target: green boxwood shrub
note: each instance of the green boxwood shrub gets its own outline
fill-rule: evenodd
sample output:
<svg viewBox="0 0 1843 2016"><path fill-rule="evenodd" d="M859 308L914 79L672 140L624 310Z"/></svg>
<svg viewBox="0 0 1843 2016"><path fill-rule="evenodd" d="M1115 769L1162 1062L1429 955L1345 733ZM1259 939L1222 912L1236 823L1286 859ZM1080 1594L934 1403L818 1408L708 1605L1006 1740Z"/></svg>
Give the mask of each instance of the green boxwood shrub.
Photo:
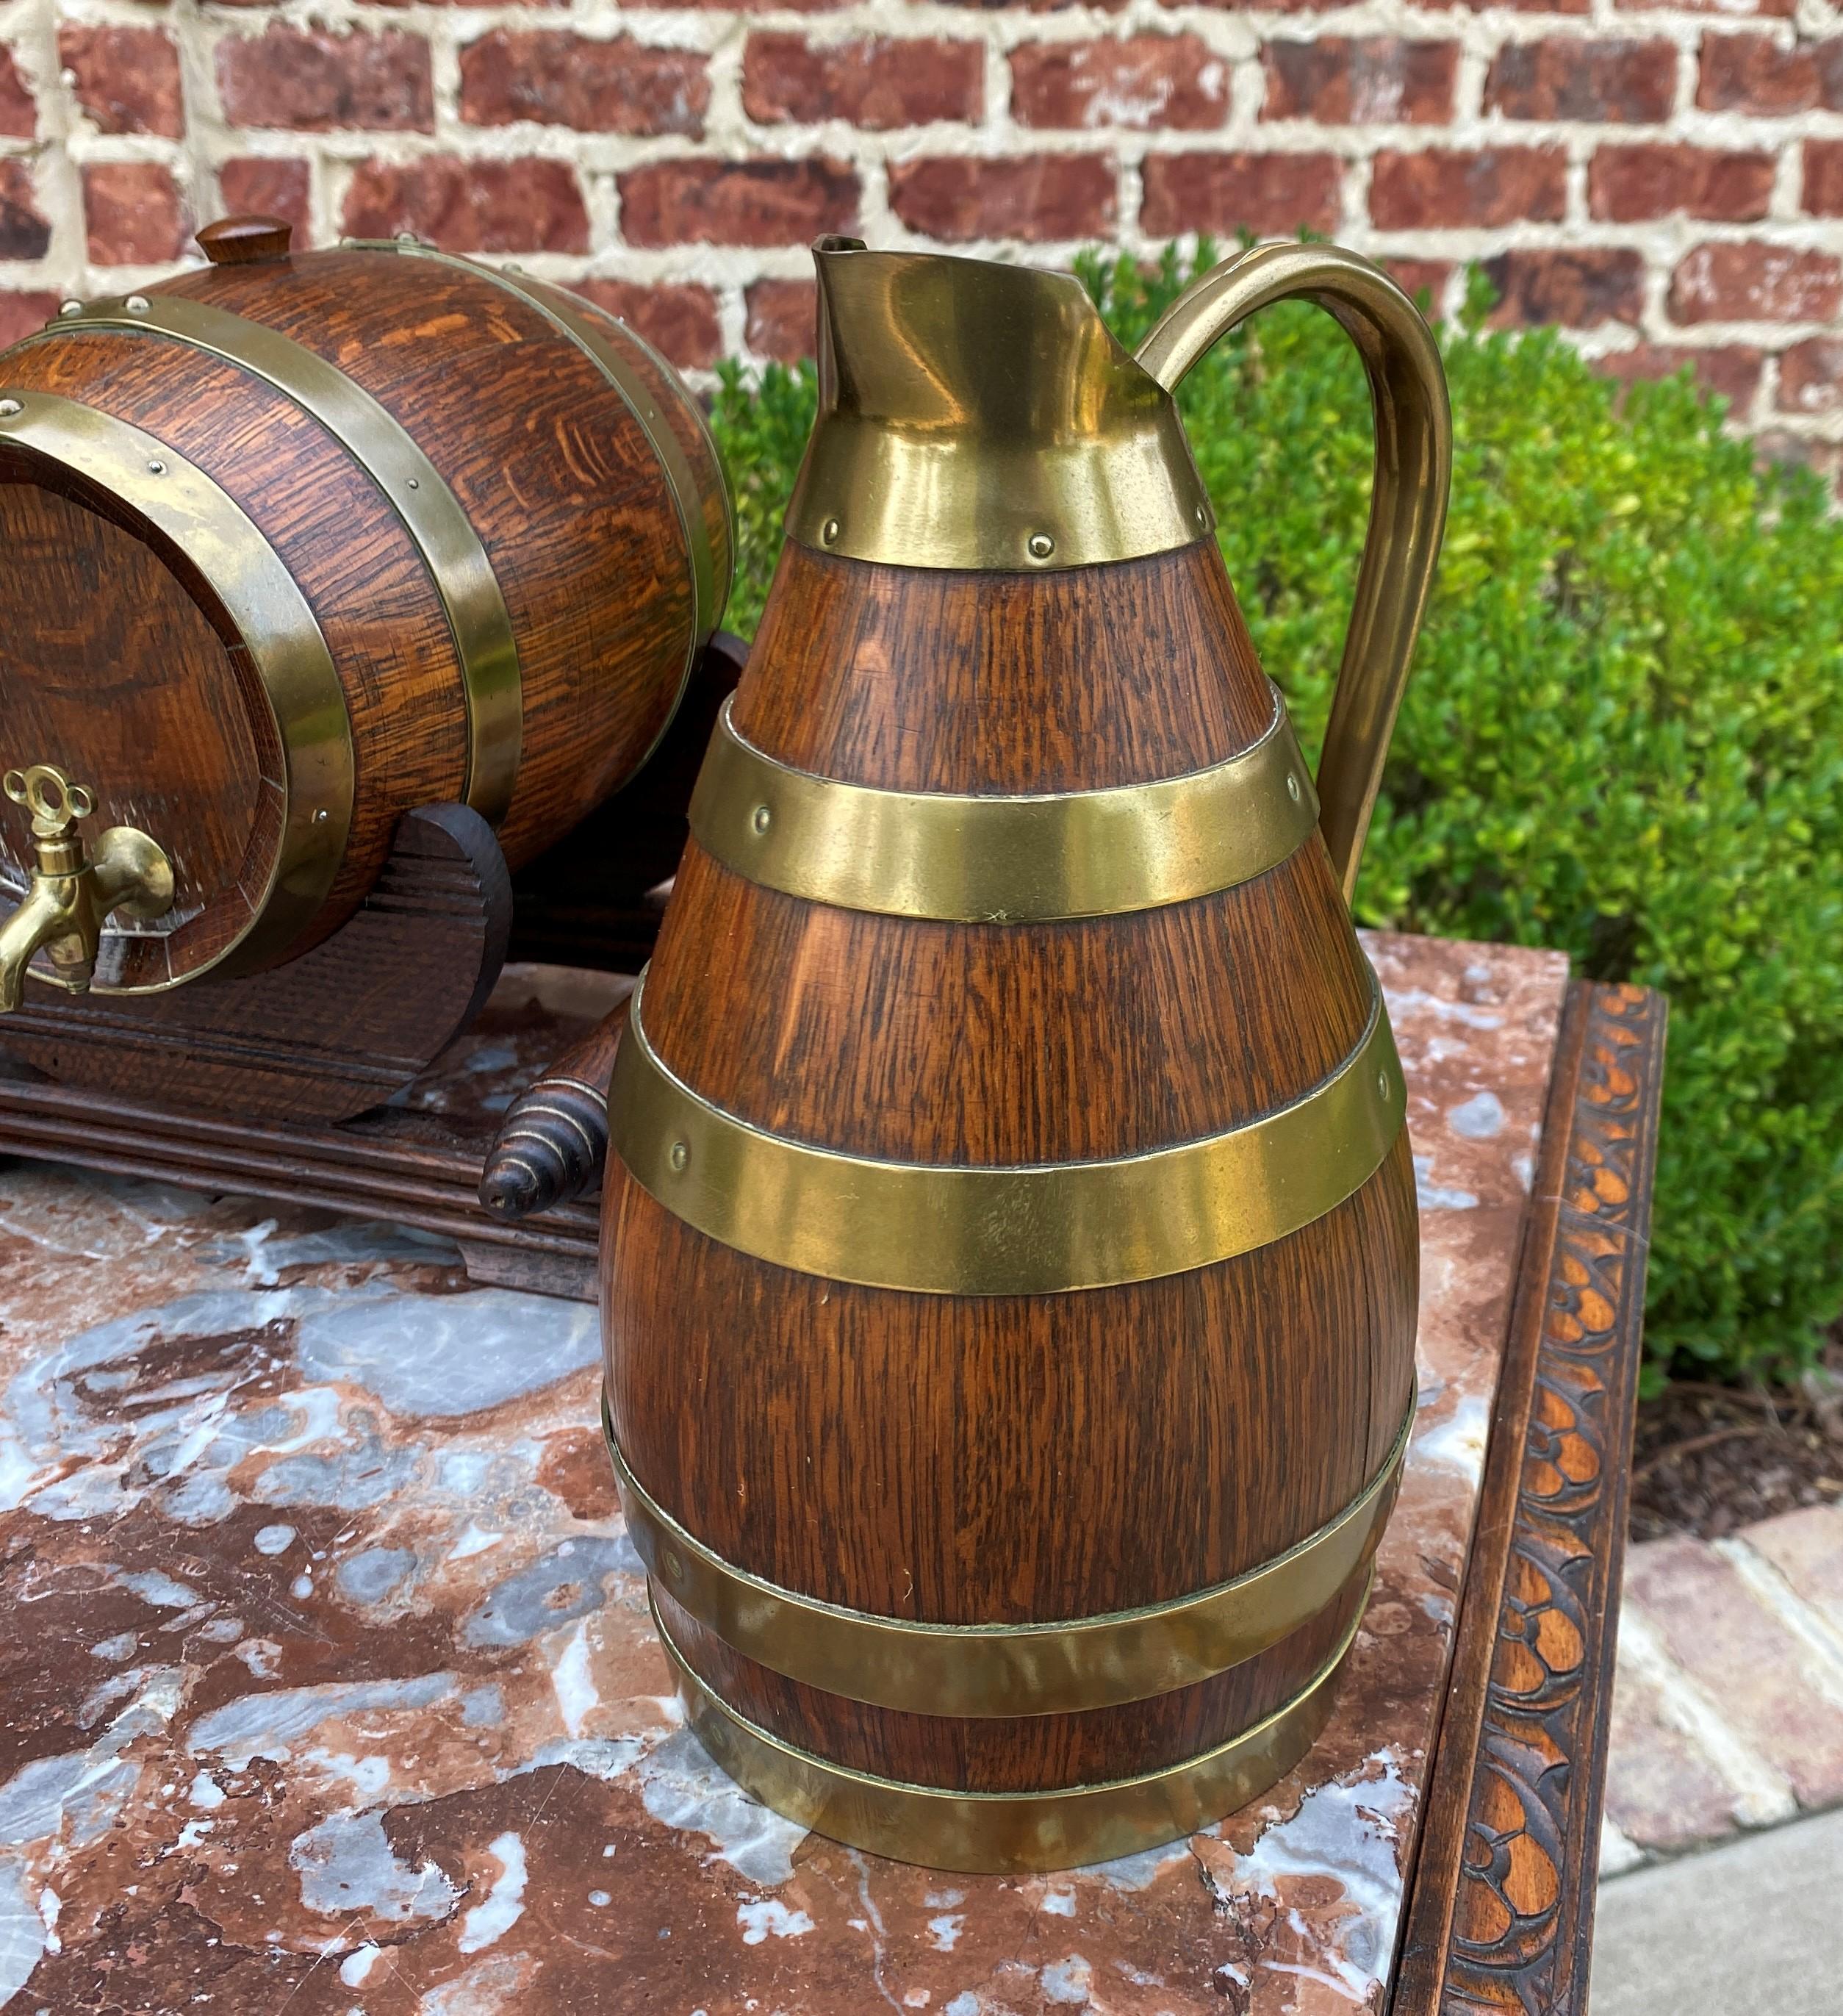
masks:
<svg viewBox="0 0 1843 2016"><path fill-rule="evenodd" d="M1489 290L1475 281L1465 313L1441 332L1454 408L1456 451L1452 509L1437 589L1396 736L1356 905L1362 921L1413 931L1564 948L1586 976L1640 981L1669 994L1672 1017L1647 1323L1650 1384L1670 1368L1781 1380L1809 1363L1843 1305L1843 530L1809 474L1763 469L1684 376L1622 392L1551 333L1488 331ZM1326 316L1301 304L1264 315L1191 375L1180 396L1197 457L1220 513L1222 545L1265 666L1286 691L1308 752L1321 736L1366 520L1371 448L1366 389L1354 354ZM743 569L729 621L752 632L778 548L781 516L813 413L810 372L723 373L715 422L740 494ZM1187 277L1173 254L1154 272L1091 258L1082 275L1121 339L1135 342Z"/></svg>

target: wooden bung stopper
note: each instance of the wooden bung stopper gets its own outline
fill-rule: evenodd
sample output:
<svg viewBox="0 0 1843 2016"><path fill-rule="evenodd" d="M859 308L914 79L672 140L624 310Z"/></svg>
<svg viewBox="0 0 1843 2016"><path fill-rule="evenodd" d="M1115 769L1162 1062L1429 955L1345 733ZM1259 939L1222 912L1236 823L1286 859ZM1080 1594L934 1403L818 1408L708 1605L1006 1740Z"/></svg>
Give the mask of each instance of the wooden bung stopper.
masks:
<svg viewBox="0 0 1843 2016"><path fill-rule="evenodd" d="M288 222L272 216L253 214L226 217L203 226L196 235L196 241L213 265L230 265L254 263L288 257L293 228Z"/></svg>

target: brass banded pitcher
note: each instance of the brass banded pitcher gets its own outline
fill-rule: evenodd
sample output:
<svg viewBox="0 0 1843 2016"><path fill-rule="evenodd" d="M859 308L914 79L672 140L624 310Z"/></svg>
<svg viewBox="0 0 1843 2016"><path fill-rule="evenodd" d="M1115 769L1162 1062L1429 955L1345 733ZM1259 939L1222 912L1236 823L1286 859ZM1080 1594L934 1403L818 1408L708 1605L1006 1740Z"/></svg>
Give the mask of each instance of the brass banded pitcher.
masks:
<svg viewBox="0 0 1843 2016"><path fill-rule="evenodd" d="M603 1258L608 1435L665 1644L693 1725L718 1761L766 1802L825 1833L880 1852L956 1869L1033 1870L1108 1858L1175 1838L1251 1799L1294 1763L1320 1728L1362 1613L1413 1413L1417 1229L1401 1066L1347 905L1439 545L1451 456L1444 378L1426 325L1388 276L1348 252L1300 244L1260 246L1200 279L1131 356L1071 276L826 240L819 245L820 408L753 657L709 750L678 886L614 1068ZM1316 790L1237 610L1172 391L1224 332L1269 304L1298 297L1327 308L1359 347L1373 391L1377 452L1370 535Z"/></svg>

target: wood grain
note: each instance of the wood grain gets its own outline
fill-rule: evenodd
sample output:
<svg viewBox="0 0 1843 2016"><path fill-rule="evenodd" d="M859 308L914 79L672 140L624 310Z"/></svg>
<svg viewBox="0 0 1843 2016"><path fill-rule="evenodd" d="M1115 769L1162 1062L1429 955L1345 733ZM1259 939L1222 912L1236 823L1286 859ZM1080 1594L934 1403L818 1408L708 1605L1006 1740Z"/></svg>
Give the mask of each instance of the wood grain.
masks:
<svg viewBox="0 0 1843 2016"><path fill-rule="evenodd" d="M1228 1262L1128 1287L1024 1298L885 1293L790 1273L726 1249L675 1220L617 1170L607 1185L605 1327L615 1430L639 1482L719 1555L783 1586L861 1610L944 1622L1050 1621L1170 1599L1223 1580L1290 1546L1347 1505L1377 1471L1410 1389L1417 1255L1411 1161L1405 1137L1355 1196L1289 1239ZM1125 1154L1229 1129L1302 1096L1355 1047L1372 985L1316 837L1287 864L1235 891L1124 917L1001 927L868 917L763 891L688 848L650 972L642 1013L658 1053L693 1089L747 1120L822 1147L946 1163L1074 1160ZM733 709L741 731L772 756L821 774L896 789L1017 792L1134 783L1223 761L1265 730L1272 705L1213 545L1121 566L995 578L874 567L787 547ZM1168 1699L1083 1755L1101 1777L1136 1769L1146 1744L1195 1733L1184 1703ZM878 1722L874 1768L902 1778L947 1768L913 1717ZM845 1740L808 1703L806 1747ZM1294 1647L1283 1694L1308 1678Z"/></svg>
<svg viewBox="0 0 1843 2016"><path fill-rule="evenodd" d="M1395 2016L1586 2016L1601 1807L1615 1652L1665 1028L1663 999L1639 988L1577 985L1570 993L1560 1042L1445 1699L1391 2007Z"/></svg>

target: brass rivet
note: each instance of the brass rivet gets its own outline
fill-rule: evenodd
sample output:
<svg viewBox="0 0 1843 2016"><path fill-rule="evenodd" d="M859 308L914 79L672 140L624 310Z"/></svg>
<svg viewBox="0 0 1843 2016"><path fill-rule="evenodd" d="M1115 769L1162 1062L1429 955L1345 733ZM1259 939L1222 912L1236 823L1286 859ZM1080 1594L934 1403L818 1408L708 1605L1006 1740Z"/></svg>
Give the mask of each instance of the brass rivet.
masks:
<svg viewBox="0 0 1843 2016"><path fill-rule="evenodd" d="M64 301L60 306L59 314L67 316L76 315L82 313L84 304L78 299L73 298Z"/></svg>
<svg viewBox="0 0 1843 2016"><path fill-rule="evenodd" d="M721 1757L729 1749L729 1732L722 1724L712 1720L697 1732L704 1747L714 1755Z"/></svg>
<svg viewBox="0 0 1843 2016"><path fill-rule="evenodd" d="M1041 531L1030 535L1028 542L1028 550L1032 557L1039 560L1048 560L1054 552L1054 542L1049 535Z"/></svg>
<svg viewBox="0 0 1843 2016"><path fill-rule="evenodd" d="M675 1584L681 1584L685 1578L685 1569L682 1560L675 1550L668 1546L662 1550L660 1558L661 1569L667 1579Z"/></svg>
<svg viewBox="0 0 1843 2016"><path fill-rule="evenodd" d="M150 304L146 297L139 294L131 294L126 297L124 306L128 312L139 315L147 313Z"/></svg>
<svg viewBox="0 0 1843 2016"><path fill-rule="evenodd" d="M766 804L758 805L754 808L751 822L753 830L758 834L765 834L769 830L772 817L770 808Z"/></svg>
<svg viewBox="0 0 1843 2016"><path fill-rule="evenodd" d="M15 398L0 398L0 416L10 417L16 416L23 410L22 402Z"/></svg>
<svg viewBox="0 0 1843 2016"><path fill-rule="evenodd" d="M1378 1072L1377 1085L1380 1096L1386 1100L1389 1096L1390 1088L1389 1078L1386 1071Z"/></svg>
<svg viewBox="0 0 1843 2016"><path fill-rule="evenodd" d="M689 1147L687 1143L682 1139L675 1142L669 1150L668 1160L671 1167L674 1172L682 1172L687 1165L689 1157Z"/></svg>
<svg viewBox="0 0 1843 2016"><path fill-rule="evenodd" d="M1200 527L1207 527L1208 522L1208 513L1207 506L1200 503L1196 508L1196 519Z"/></svg>
<svg viewBox="0 0 1843 2016"><path fill-rule="evenodd" d="M164 462L157 459L149 459L146 466L149 473L156 476L163 475L166 471L166 466Z"/></svg>
<svg viewBox="0 0 1843 2016"><path fill-rule="evenodd" d="M316 810L314 815L314 823L317 824L325 824L329 820L329 812L326 808L322 808Z"/></svg>
<svg viewBox="0 0 1843 2016"><path fill-rule="evenodd" d="M525 270L522 265L516 262L508 262L503 270L509 273L517 275L523 275Z"/></svg>
<svg viewBox="0 0 1843 2016"><path fill-rule="evenodd" d="M407 479L407 488L413 491L419 489L419 479L412 477Z"/></svg>
<svg viewBox="0 0 1843 2016"><path fill-rule="evenodd" d="M1299 780L1296 774L1289 772L1287 779L1287 788L1289 797L1296 803L1300 801L1301 794Z"/></svg>
<svg viewBox="0 0 1843 2016"><path fill-rule="evenodd" d="M396 233L394 243L400 247L414 247L419 243L417 234L412 231L404 230Z"/></svg>
<svg viewBox="0 0 1843 2016"><path fill-rule="evenodd" d="M826 520L823 527L821 535L823 543L829 546L835 544L840 535L841 527L839 520L836 518L831 518Z"/></svg>

